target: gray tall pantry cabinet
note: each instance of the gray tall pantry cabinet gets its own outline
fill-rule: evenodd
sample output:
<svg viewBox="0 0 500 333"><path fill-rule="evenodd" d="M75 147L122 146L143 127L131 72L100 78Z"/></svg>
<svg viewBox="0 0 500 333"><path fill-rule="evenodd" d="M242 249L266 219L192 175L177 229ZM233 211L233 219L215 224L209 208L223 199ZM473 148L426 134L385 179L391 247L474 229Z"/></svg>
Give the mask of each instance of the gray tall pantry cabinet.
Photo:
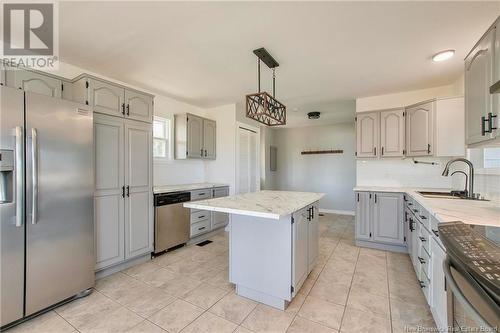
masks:
<svg viewBox="0 0 500 333"><path fill-rule="evenodd" d="M92 107L94 111L95 187L94 199L95 203L95 226L96 270L101 270L151 253L153 249L154 228L153 224L152 185L152 134L153 96L83 74L75 80L73 87L73 98Z"/></svg>

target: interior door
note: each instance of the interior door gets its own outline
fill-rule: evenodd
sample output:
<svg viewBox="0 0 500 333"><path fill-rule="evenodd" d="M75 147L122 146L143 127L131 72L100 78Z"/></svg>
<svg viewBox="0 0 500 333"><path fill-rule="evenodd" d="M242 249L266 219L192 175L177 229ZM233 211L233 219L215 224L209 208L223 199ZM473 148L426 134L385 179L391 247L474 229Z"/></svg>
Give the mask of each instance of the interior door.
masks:
<svg viewBox="0 0 500 333"><path fill-rule="evenodd" d="M356 118L357 136L357 157L377 157L379 152L377 150L379 138L379 112L369 112L367 113L358 113Z"/></svg>
<svg viewBox="0 0 500 333"><path fill-rule="evenodd" d="M93 107L94 112L98 112L115 116L123 117L125 112L124 107L125 107L124 100L124 88L117 86L104 82L97 80L90 80L90 84L89 88L91 92L91 104Z"/></svg>
<svg viewBox="0 0 500 333"><path fill-rule="evenodd" d="M125 212L125 258L131 258L152 251L153 239L153 231L152 178L152 125L131 120L127 120L125 126L125 183L126 189Z"/></svg>
<svg viewBox="0 0 500 333"><path fill-rule="evenodd" d="M216 122L208 119L203 119L203 131L204 153L204 158L209 159L216 159Z"/></svg>
<svg viewBox="0 0 500 333"><path fill-rule="evenodd" d="M384 111L380 113L380 153L382 157L400 157L404 156L404 131L405 127L404 116L404 109L392 110Z"/></svg>
<svg viewBox="0 0 500 333"><path fill-rule="evenodd" d="M488 140L493 136L490 133L482 134L482 130L483 122L481 117L487 117L488 113L492 111L492 100L493 96L489 92L489 88L492 83L493 51L493 40L495 30L491 30L471 52L465 60L465 102L466 124L466 139L468 144L471 144Z"/></svg>
<svg viewBox="0 0 500 333"><path fill-rule="evenodd" d="M94 196L95 208L95 227L96 269L100 269L124 260L124 185L124 121L120 118L104 115L94 114L94 142L95 164L95 192Z"/></svg>
<svg viewBox="0 0 500 333"><path fill-rule="evenodd" d="M24 217L24 176L24 141L23 137L24 129L24 91L8 87L1 87L0 110L0 152L3 156L0 160L0 254L0 306L1 310L0 321L0 327L23 317L24 295L24 258L25 254L24 243L25 224Z"/></svg>
<svg viewBox="0 0 500 333"><path fill-rule="evenodd" d="M237 150L236 165L237 187L236 189L237 193L241 193L254 192L260 190L259 157L259 134L254 130L244 127L238 126L237 133Z"/></svg>
<svg viewBox="0 0 500 333"><path fill-rule="evenodd" d="M148 122L152 122L153 112L153 97L142 93L127 89L125 91L125 95L126 113L128 118Z"/></svg>
<svg viewBox="0 0 500 333"><path fill-rule="evenodd" d="M292 283L294 290L293 295L299 291L308 274L308 221L307 219L308 215L307 209L304 208L293 214L294 222L292 228Z"/></svg>
<svg viewBox="0 0 500 333"><path fill-rule="evenodd" d="M401 214L402 210L402 200L400 194L388 193L374 193L373 218L373 239L376 241L398 245L404 245L404 227Z"/></svg>
<svg viewBox="0 0 500 333"><path fill-rule="evenodd" d="M74 295L94 285L94 268L95 262L94 251L93 194L94 190L93 155L93 121L92 112L87 106L68 101L26 92L26 128L27 132L26 165L27 184L26 281L26 316Z"/></svg>
<svg viewBox="0 0 500 333"><path fill-rule="evenodd" d="M355 215L356 223L356 239L363 240L370 240L370 221L371 217L370 192L356 192L356 217Z"/></svg>
<svg viewBox="0 0 500 333"><path fill-rule="evenodd" d="M203 118L190 114L188 114L187 125L187 158L202 158L203 154Z"/></svg>
<svg viewBox="0 0 500 333"><path fill-rule="evenodd" d="M433 116L434 102L429 102L424 104L420 104L406 109L406 152L408 156L429 156L433 154L434 147L433 146L433 123L434 121Z"/></svg>

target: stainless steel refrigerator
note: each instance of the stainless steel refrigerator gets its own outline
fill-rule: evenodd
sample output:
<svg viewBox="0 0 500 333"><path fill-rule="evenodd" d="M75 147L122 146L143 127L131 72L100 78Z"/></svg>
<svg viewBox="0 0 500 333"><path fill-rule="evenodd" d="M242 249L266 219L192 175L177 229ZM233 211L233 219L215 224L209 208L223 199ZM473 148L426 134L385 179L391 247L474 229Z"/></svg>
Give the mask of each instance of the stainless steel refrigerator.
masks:
<svg viewBox="0 0 500 333"><path fill-rule="evenodd" d="M94 284L94 261L93 188L93 119L91 110L86 106L68 101L49 97L2 86L0 100L0 222L1 226L0 249L1 253L0 282L0 326L4 327L73 297L87 293Z"/></svg>

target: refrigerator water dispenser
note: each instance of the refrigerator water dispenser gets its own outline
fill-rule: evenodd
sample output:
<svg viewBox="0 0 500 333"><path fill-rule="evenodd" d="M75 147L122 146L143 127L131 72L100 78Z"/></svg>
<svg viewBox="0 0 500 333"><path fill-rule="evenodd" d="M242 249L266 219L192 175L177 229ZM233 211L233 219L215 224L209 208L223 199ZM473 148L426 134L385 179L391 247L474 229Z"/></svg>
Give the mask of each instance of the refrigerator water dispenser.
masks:
<svg viewBox="0 0 500 333"><path fill-rule="evenodd" d="M14 152L11 150L0 150L0 204L10 203L13 201L14 181L13 183L14 165Z"/></svg>

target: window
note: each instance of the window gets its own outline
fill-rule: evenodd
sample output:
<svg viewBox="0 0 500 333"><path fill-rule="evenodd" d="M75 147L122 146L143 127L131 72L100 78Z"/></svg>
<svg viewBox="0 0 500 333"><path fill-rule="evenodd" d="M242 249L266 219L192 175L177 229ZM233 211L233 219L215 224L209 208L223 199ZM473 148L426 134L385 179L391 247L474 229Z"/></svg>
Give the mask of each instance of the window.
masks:
<svg viewBox="0 0 500 333"><path fill-rule="evenodd" d="M485 148L484 151L484 168L500 168L500 148Z"/></svg>
<svg viewBox="0 0 500 333"><path fill-rule="evenodd" d="M159 159L169 159L169 144L170 124L170 120L165 118L155 116L153 123L153 157Z"/></svg>

